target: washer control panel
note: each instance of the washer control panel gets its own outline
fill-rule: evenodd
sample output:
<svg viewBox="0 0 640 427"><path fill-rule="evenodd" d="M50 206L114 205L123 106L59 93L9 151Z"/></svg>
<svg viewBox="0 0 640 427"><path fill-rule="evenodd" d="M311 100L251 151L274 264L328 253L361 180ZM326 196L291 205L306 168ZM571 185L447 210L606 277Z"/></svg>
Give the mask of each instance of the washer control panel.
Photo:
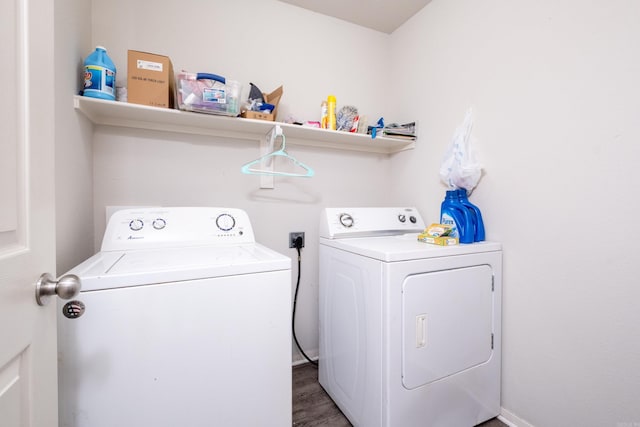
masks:
<svg viewBox="0 0 640 427"><path fill-rule="evenodd" d="M201 245L222 245L248 243L256 243L251 224L245 210L230 208L188 207L170 207L168 208L151 208L125 209L114 212L108 221L103 240L101 250L106 251L194 246Z"/></svg>
<svg viewBox="0 0 640 427"><path fill-rule="evenodd" d="M356 237L413 233L419 233L425 230L425 224L417 210L412 207L403 207L359 208L326 208L321 214L320 237L331 238Z"/></svg>

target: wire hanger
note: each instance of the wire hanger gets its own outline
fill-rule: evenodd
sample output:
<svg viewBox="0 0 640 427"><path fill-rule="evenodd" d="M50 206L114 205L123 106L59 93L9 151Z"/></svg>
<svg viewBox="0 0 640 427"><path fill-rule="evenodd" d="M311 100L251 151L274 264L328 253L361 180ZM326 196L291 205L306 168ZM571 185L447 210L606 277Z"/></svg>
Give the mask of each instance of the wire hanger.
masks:
<svg viewBox="0 0 640 427"><path fill-rule="evenodd" d="M297 159L286 152L286 140L284 135L280 126L276 126L272 132L271 139L273 142L279 135L282 139L282 144L280 148L242 166L241 170L243 174L278 176L297 177L313 177L315 173L312 168L297 160ZM301 168L306 172L303 173L299 173L279 171L273 170L273 163L276 157L282 157L290 160L295 165ZM255 168L255 166L260 164L265 164L266 168Z"/></svg>

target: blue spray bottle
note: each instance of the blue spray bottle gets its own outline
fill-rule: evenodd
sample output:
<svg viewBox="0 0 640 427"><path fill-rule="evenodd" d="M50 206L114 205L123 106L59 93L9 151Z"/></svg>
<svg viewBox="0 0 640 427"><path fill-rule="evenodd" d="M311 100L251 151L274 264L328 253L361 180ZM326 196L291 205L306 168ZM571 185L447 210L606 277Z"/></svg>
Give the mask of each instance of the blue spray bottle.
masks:
<svg viewBox="0 0 640 427"><path fill-rule="evenodd" d="M468 200L467 189L458 189L458 196L460 201L463 205L467 207L472 214L474 221L474 241L478 242L485 240L485 230L484 226L481 212L479 208Z"/></svg>
<svg viewBox="0 0 640 427"><path fill-rule="evenodd" d="M460 243L473 243L475 231L471 215L468 208L461 203L458 194L458 190L448 190L444 200L441 205L441 211L440 222L443 224L453 225L452 237L458 237Z"/></svg>

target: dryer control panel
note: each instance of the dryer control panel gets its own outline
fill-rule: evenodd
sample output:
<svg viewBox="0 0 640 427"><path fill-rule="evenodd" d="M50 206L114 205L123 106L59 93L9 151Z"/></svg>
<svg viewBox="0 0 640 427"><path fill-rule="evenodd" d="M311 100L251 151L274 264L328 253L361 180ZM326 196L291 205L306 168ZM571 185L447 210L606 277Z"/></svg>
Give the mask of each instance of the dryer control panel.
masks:
<svg viewBox="0 0 640 427"><path fill-rule="evenodd" d="M422 232L425 228L425 224L416 208L410 207L357 207L355 208L326 208L322 213L320 227L320 237L333 239L340 238L390 235Z"/></svg>
<svg viewBox="0 0 640 427"><path fill-rule="evenodd" d="M240 209L230 208L200 207L156 207L152 208L124 209L115 212L109 219L103 239L101 251L118 251L122 250L196 246L201 245L223 245L249 243L255 243L255 238L249 218L246 212Z"/></svg>

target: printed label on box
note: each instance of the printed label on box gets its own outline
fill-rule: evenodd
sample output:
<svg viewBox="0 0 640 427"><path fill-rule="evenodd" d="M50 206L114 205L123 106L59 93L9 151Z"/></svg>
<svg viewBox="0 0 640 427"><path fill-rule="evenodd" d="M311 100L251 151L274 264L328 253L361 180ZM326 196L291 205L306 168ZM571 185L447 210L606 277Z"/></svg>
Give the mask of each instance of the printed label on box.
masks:
<svg viewBox="0 0 640 427"><path fill-rule="evenodd" d="M162 72L163 70L163 64L161 63L149 61L142 60L138 59L137 62L137 68L151 71L155 71Z"/></svg>
<svg viewBox="0 0 640 427"><path fill-rule="evenodd" d="M222 104L226 103L225 90L221 89L209 88L203 88L202 99L205 102L209 102Z"/></svg>

